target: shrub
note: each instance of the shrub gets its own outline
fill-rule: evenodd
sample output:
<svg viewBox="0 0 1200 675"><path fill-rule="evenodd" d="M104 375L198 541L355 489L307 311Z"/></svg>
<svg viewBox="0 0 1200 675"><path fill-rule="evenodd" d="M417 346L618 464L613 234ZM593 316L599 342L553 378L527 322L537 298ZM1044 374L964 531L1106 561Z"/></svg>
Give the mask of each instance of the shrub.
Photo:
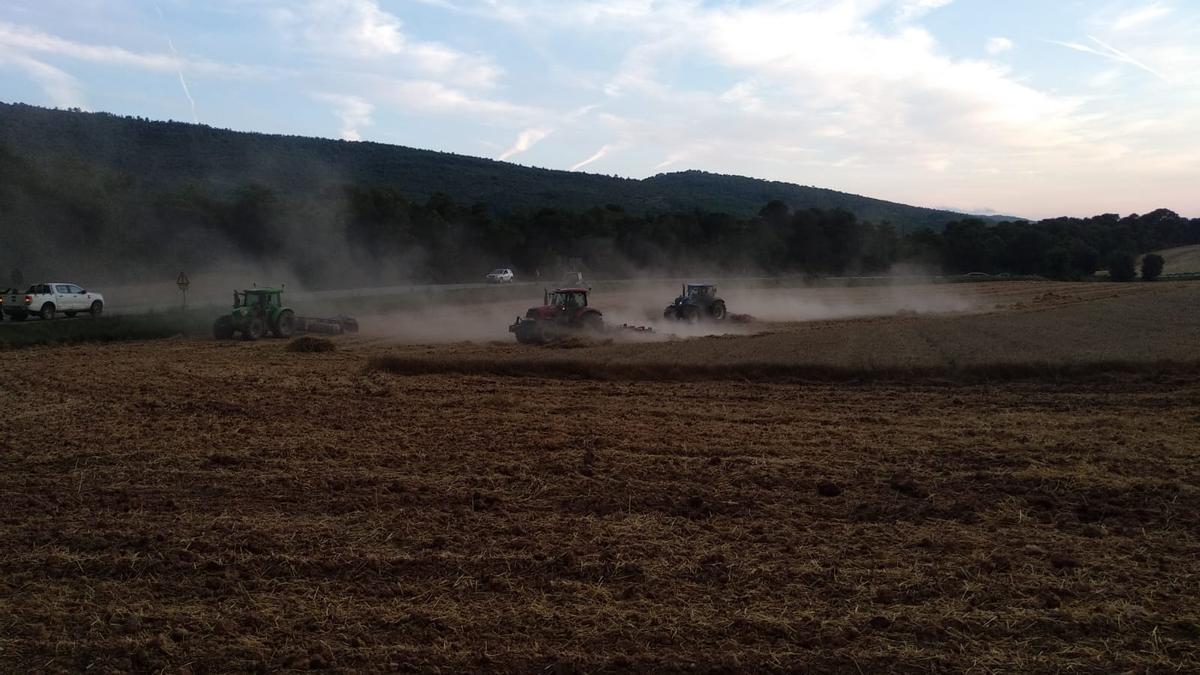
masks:
<svg viewBox="0 0 1200 675"><path fill-rule="evenodd" d="M1141 270L1141 276L1144 281L1155 281L1162 274L1164 266L1164 259L1159 254L1148 254L1143 258Z"/></svg>
<svg viewBox="0 0 1200 675"><path fill-rule="evenodd" d="M1135 257L1132 253L1121 251L1110 255L1108 261L1108 266L1110 277L1113 281L1124 282L1132 281L1136 276L1136 268Z"/></svg>

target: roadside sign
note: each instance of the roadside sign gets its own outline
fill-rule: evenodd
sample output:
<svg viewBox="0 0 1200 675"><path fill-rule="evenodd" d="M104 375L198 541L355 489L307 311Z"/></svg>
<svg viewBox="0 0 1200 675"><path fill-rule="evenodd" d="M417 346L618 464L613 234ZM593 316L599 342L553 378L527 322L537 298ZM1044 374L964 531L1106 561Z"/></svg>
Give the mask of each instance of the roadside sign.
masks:
<svg viewBox="0 0 1200 675"><path fill-rule="evenodd" d="M187 290L190 285L190 281L185 273L181 270L176 280L176 284L182 293L182 305L185 310L187 307Z"/></svg>

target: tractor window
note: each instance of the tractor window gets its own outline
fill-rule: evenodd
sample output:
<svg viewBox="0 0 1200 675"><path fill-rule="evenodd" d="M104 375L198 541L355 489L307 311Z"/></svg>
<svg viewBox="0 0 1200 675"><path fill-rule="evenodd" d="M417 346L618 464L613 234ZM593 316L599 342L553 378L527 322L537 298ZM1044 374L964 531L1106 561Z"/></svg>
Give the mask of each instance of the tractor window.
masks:
<svg viewBox="0 0 1200 675"><path fill-rule="evenodd" d="M563 306L575 308L580 308L587 305L586 298L586 294L579 292L555 292L550 295L550 304L554 306Z"/></svg>

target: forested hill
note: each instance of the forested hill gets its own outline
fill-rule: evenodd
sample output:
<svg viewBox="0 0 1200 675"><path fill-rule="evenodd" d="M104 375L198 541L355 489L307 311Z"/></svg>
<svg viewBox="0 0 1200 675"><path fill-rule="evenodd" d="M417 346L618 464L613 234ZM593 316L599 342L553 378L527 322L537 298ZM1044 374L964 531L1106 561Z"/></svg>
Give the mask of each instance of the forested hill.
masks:
<svg viewBox="0 0 1200 675"><path fill-rule="evenodd" d="M901 233L927 227L938 230L963 214L904 205L821 188L695 171L662 174L642 180L528 167L488 159L374 143L237 132L178 122L158 122L109 114L46 109L22 104L0 104L0 145L51 173L62 162L87 162L127 176L153 189L170 191L197 182L219 195L254 183L280 194L313 193L344 185L390 188L417 202L441 192L460 204L482 203L499 213L547 208L579 210L614 204L634 214L703 210L748 218L773 199L795 208L845 209L863 220L892 223Z"/></svg>

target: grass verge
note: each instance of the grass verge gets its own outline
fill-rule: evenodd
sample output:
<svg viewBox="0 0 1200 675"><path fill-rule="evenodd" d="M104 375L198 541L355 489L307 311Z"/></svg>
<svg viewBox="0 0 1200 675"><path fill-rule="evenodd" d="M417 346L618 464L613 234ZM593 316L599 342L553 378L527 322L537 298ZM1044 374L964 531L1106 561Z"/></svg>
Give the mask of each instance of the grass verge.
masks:
<svg viewBox="0 0 1200 675"><path fill-rule="evenodd" d="M23 322L6 321L0 324L0 349L14 349L45 345L158 339L182 335L205 335L211 330L211 314L207 312L178 310L165 312L153 312L135 315L107 316L98 318L82 317L44 321L33 319Z"/></svg>

